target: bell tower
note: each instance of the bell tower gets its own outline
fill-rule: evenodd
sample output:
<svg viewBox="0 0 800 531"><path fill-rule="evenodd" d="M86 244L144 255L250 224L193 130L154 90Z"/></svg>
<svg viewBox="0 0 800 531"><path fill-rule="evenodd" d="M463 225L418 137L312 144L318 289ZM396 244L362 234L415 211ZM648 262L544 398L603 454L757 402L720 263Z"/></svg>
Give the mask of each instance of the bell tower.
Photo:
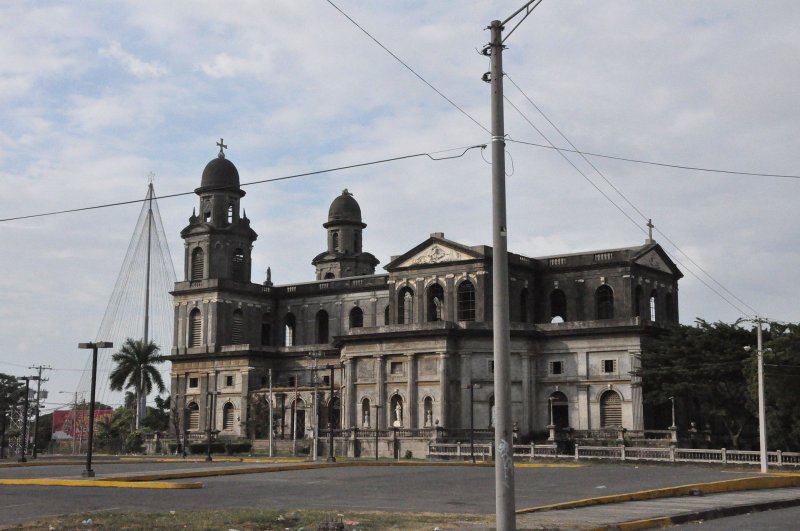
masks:
<svg viewBox="0 0 800 531"><path fill-rule="evenodd" d="M258 236L250 227L250 223L246 216L240 213L240 200L246 193L241 189L238 171L234 164L226 158L224 151L227 147L221 138L217 144L220 148L219 154L207 164L202 174L201 184L195 191L199 199L199 216L195 210L189 220L189 225L182 230L181 235L185 242L185 280L194 282L209 279L227 279L232 281L249 283L251 276L251 255L252 245Z"/></svg>
<svg viewBox="0 0 800 531"><path fill-rule="evenodd" d="M336 197L329 208L328 221L322 225L327 231L327 251L319 254L312 262L316 269L316 276L317 280L349 277L374 274L376 266L379 262L373 255L362 251L362 232L366 225L362 222L360 205L346 188L340 196Z"/></svg>

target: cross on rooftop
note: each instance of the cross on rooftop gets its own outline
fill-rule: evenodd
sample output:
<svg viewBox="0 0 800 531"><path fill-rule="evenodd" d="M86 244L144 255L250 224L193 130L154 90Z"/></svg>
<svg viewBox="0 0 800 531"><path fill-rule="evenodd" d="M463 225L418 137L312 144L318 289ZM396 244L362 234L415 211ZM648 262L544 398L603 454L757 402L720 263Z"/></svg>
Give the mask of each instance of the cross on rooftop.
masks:
<svg viewBox="0 0 800 531"><path fill-rule="evenodd" d="M648 227L648 241L651 242L653 241L653 232L654 224L652 223L652 219L648 219L648 222L646 226Z"/></svg>
<svg viewBox="0 0 800 531"><path fill-rule="evenodd" d="M216 145L220 147L220 151L218 156L221 158L225 157L224 151L222 151L228 147L228 146L224 144L224 142L222 138L220 138L220 140Z"/></svg>

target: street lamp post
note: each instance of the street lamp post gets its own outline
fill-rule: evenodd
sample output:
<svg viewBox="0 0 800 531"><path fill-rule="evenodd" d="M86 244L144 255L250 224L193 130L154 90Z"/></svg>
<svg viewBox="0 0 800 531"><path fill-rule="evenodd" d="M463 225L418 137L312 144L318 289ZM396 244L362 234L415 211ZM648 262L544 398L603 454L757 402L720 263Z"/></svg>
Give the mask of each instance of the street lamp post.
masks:
<svg viewBox="0 0 800 531"><path fill-rule="evenodd" d="M32 380L39 380L39 377L35 376L27 376L18 378L25 381L25 396L22 419L22 446L21 457L19 458L19 462L27 462L26 453L27 455L27 437L28 417L29 397L30 391L29 382Z"/></svg>
<svg viewBox="0 0 800 531"><path fill-rule="evenodd" d="M83 477L94 477L95 475L91 465L93 446L94 424L95 399L96 385L97 361L97 353L99 348L113 348L113 343L105 341L95 342L79 343L78 348L92 350L92 370L90 394L89 415L89 422L88 445L87 452L86 469L82 474Z"/></svg>
<svg viewBox="0 0 800 531"><path fill-rule="evenodd" d="M675 397L670 395L669 399L671 402L671 407L672 423L670 427L670 429L675 429L677 428L676 424L675 405Z"/></svg>

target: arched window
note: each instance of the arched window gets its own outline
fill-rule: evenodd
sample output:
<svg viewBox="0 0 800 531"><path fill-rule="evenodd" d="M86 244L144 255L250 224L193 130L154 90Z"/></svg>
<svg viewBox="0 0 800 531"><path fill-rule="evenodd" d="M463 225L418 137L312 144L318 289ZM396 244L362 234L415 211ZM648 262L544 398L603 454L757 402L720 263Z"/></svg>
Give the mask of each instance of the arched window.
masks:
<svg viewBox="0 0 800 531"><path fill-rule="evenodd" d="M332 235L332 248L333 252L338 252L340 251L339 246L339 235L338 231L334 231Z"/></svg>
<svg viewBox="0 0 800 531"><path fill-rule="evenodd" d="M605 319L612 319L614 316L614 299L613 290L607 285L602 285L597 289L595 294L596 310L596 318L600 320Z"/></svg>
<svg viewBox="0 0 800 531"><path fill-rule="evenodd" d="M229 402L224 405L223 410L223 430L233 430L234 426L234 413L235 415L234 407L232 403Z"/></svg>
<svg viewBox="0 0 800 531"><path fill-rule="evenodd" d="M329 318L328 314L325 310L321 310L316 314L317 339L317 343L327 343L329 340Z"/></svg>
<svg viewBox="0 0 800 531"><path fill-rule="evenodd" d="M656 322L657 318L661 316L657 315L657 292L654 288L651 292L649 300L649 313L651 322Z"/></svg>
<svg viewBox="0 0 800 531"><path fill-rule="evenodd" d="M563 392L557 391L551 394L549 398L550 406L550 423L558 428L565 428L569 427L569 409L568 400L566 396Z"/></svg>
<svg viewBox="0 0 800 531"><path fill-rule="evenodd" d="M370 401L368 398L364 398L361 403L361 424L362 428L370 428Z"/></svg>
<svg viewBox="0 0 800 531"><path fill-rule="evenodd" d="M360 241L360 231L355 231L353 235L353 252L356 253L361 252Z"/></svg>
<svg viewBox="0 0 800 531"><path fill-rule="evenodd" d="M672 293L667 293L665 296L665 320L672 322L676 320L675 307L674 302L674 298Z"/></svg>
<svg viewBox="0 0 800 531"><path fill-rule="evenodd" d="M189 323L188 346L191 347L200 347L202 344L202 316L201 312L197 307L191 311L189 318Z"/></svg>
<svg viewBox="0 0 800 531"><path fill-rule="evenodd" d="M567 303L565 293L559 289L554 289L550 294L551 323L560 322L565 322L567 317Z"/></svg>
<svg viewBox="0 0 800 531"><path fill-rule="evenodd" d="M384 310L384 325L389 325L390 323L390 309L389 305L387 305Z"/></svg>
<svg viewBox="0 0 800 531"><path fill-rule="evenodd" d="M457 320L462 321L475 321L475 290L473 285L469 280L465 280L458 286L457 293Z"/></svg>
<svg viewBox="0 0 800 531"><path fill-rule="evenodd" d="M324 279L327 280L331 279L335 279L335 274L332 272L328 272L324 275Z"/></svg>
<svg viewBox="0 0 800 531"><path fill-rule="evenodd" d="M398 324L408 324L413 323L413 291L408 287L404 287L398 294Z"/></svg>
<svg viewBox="0 0 800 531"><path fill-rule="evenodd" d="M527 288L524 288L520 294L520 322L528 322L528 306L529 292Z"/></svg>
<svg viewBox="0 0 800 531"><path fill-rule="evenodd" d="M204 252L202 248L196 247L192 252L192 258L190 276L190 281L197 281L202 279L204 275Z"/></svg>
<svg viewBox="0 0 800 531"><path fill-rule="evenodd" d="M620 395L614 391L610 390L603 393L600 399L600 420L602 428L618 427L622 426L622 401Z"/></svg>
<svg viewBox="0 0 800 531"><path fill-rule="evenodd" d="M227 211L227 223L229 224L233 223L234 217L234 208L233 204L229 204Z"/></svg>
<svg viewBox="0 0 800 531"><path fill-rule="evenodd" d="M232 325L231 344L240 344L244 343L244 321L243 314L242 310L238 309L233 312L232 321Z"/></svg>
<svg viewBox="0 0 800 531"><path fill-rule="evenodd" d="M187 418L188 429L195 431L199 430L199 408L198 403L192 402L187 406L188 414L188 420Z"/></svg>
<svg viewBox="0 0 800 531"><path fill-rule="evenodd" d="M363 327L363 312L360 307L355 307L351 309L349 316L349 328L358 328Z"/></svg>
<svg viewBox="0 0 800 531"><path fill-rule="evenodd" d="M269 313L265 313L262 317L261 328L261 345L271 345L271 317Z"/></svg>
<svg viewBox="0 0 800 531"><path fill-rule="evenodd" d="M428 396L423 400L424 420L424 426L429 428L434 426L433 413L433 402L432 397Z"/></svg>
<svg viewBox="0 0 800 531"><path fill-rule="evenodd" d="M287 348L295 345L296 319L292 313L287 313L284 319L285 340L284 344Z"/></svg>
<svg viewBox="0 0 800 531"><path fill-rule="evenodd" d="M232 262L232 277L234 280L243 281L244 279L244 253L241 248L237 248L233 253Z"/></svg>
<svg viewBox="0 0 800 531"><path fill-rule="evenodd" d="M427 290L427 320L430 322L442 320L443 312L444 291L441 285L437 283L433 283Z"/></svg>
<svg viewBox="0 0 800 531"><path fill-rule="evenodd" d="M643 290L641 285L637 285L635 289L634 296L634 317L641 317L642 302L643 294Z"/></svg>

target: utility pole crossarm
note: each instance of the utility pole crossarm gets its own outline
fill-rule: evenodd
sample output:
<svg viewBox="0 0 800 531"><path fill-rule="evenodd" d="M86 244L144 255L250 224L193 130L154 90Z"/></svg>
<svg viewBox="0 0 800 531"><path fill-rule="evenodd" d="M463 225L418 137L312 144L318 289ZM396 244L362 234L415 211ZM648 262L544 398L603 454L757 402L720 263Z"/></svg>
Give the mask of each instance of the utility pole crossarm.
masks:
<svg viewBox="0 0 800 531"><path fill-rule="evenodd" d="M520 13L525 10L525 13L519 21L508 33L501 41L501 45L511 35L541 2L543 0L531 0L528 2L510 16L500 23L501 26L504 26Z"/></svg>

